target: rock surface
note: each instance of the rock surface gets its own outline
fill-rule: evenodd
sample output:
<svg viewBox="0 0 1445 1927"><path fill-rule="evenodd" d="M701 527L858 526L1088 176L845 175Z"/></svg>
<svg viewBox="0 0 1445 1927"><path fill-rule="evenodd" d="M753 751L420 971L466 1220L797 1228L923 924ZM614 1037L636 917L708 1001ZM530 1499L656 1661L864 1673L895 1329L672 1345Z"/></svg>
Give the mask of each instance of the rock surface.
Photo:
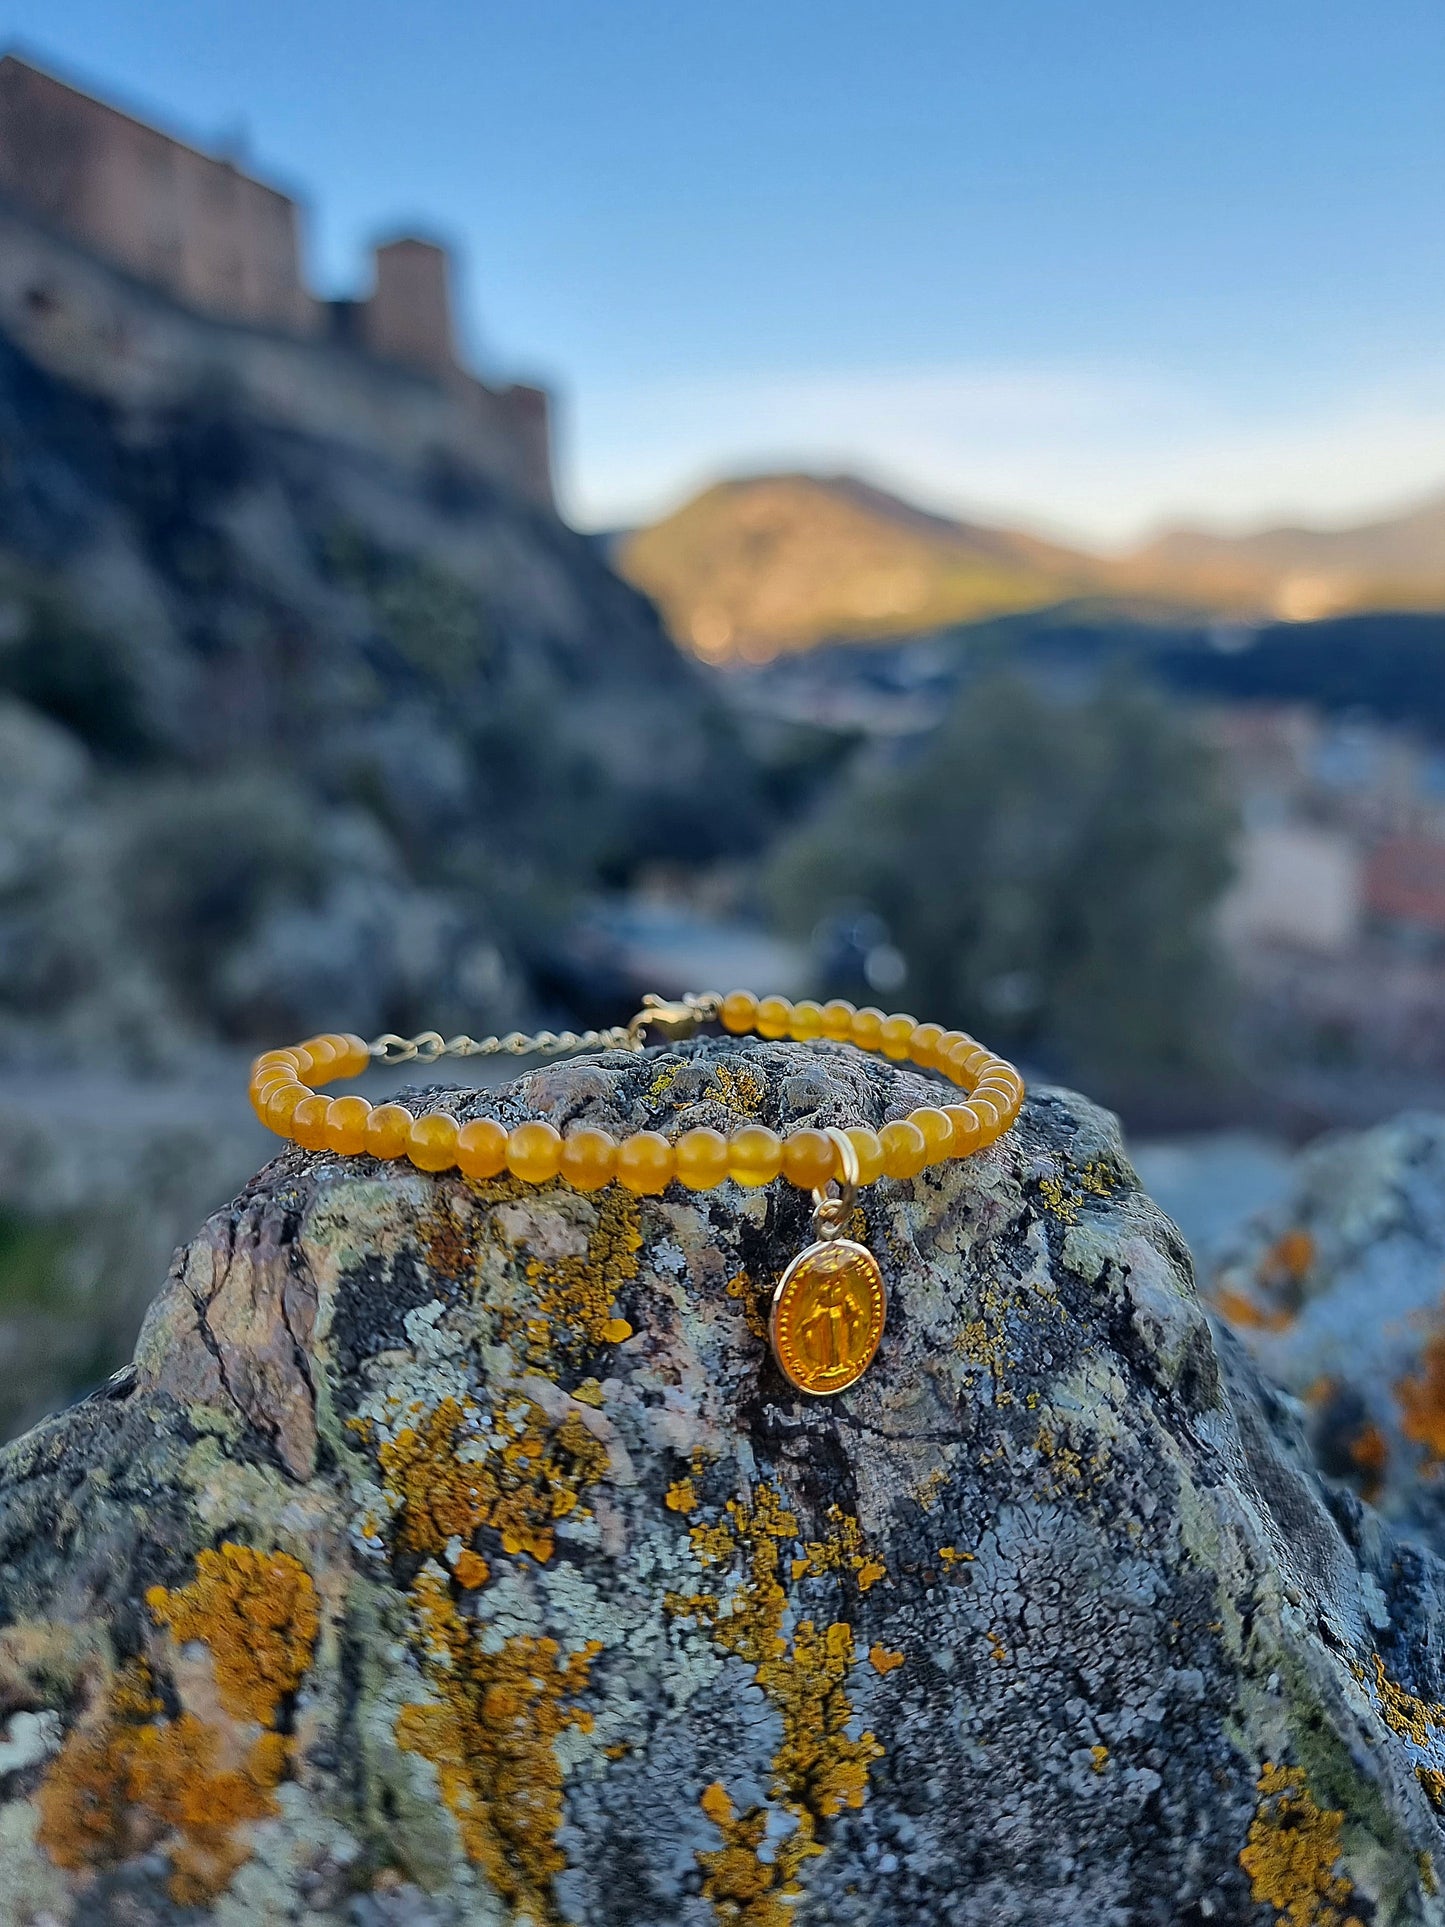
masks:
<svg viewBox="0 0 1445 1927"><path fill-rule="evenodd" d="M1296 1398L1319 1467L1369 1500L1402 1530L1445 1553L1445 1207L1445 1118L1414 1114L1364 1133L1335 1135L1300 1154L1284 1198L1240 1228L1212 1254L1207 1284L1214 1302L1272 1381Z"/></svg>
<svg viewBox="0 0 1445 1927"><path fill-rule="evenodd" d="M1315 1475L1289 1409L1199 1306L1178 1236L1137 1187L1110 1121L1076 1097L1042 1091L1009 1139L965 1165L865 1193L861 1216L892 1293L887 1334L870 1373L834 1403L794 1398L769 1364L760 1327L771 1281L807 1238L807 1199L783 1188L586 1196L287 1151L181 1255L144 1328L133 1371L0 1456L0 1922L263 1922L799 1927L1287 1923L1292 1927L1444 1922L1445 1568ZM879 1120L921 1101L926 1079L826 1048L702 1040L666 1052L583 1060L533 1073L501 1093L443 1095L448 1109L678 1130L694 1122Z"/></svg>

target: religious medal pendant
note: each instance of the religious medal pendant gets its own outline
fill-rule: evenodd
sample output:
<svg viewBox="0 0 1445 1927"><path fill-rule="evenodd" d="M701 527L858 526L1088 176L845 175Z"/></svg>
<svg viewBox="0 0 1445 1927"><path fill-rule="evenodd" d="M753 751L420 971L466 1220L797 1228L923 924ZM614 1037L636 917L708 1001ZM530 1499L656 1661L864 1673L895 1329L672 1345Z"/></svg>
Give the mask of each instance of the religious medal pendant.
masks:
<svg viewBox="0 0 1445 1927"><path fill-rule="evenodd" d="M788 1264L774 1293L768 1322L772 1354L791 1385L814 1398L835 1395L858 1381L876 1354L886 1318L886 1294L880 1267L868 1247L844 1235L856 1194L859 1167L854 1146L842 1131L828 1131L838 1147L843 1176L836 1189L815 1191L813 1221L817 1238Z"/></svg>

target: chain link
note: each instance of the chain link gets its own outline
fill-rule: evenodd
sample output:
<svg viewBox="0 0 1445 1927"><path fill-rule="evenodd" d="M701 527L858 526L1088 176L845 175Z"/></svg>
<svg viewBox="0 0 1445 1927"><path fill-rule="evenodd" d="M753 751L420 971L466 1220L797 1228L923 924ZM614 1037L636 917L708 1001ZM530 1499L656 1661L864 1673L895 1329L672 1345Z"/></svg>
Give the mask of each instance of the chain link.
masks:
<svg viewBox="0 0 1445 1927"><path fill-rule="evenodd" d="M678 1002L650 994L629 1024L577 1033L573 1031L525 1033L517 1031L476 1040L462 1033L448 1040L433 1030L408 1038L387 1032L367 1045L371 1056L383 1065L398 1065L413 1061L428 1066L443 1057L555 1055L594 1049L640 1050L646 1046L648 1032L653 1029L669 1040L690 1036L699 1025L715 1018L723 1001L718 993L689 993Z"/></svg>
<svg viewBox="0 0 1445 1927"><path fill-rule="evenodd" d="M583 1050L636 1048L625 1025L600 1030L526 1033L516 1032L476 1039L462 1033L447 1040L433 1030L408 1039L389 1032L369 1042L370 1055L383 1065L399 1065L413 1061L428 1066L443 1057L558 1055Z"/></svg>

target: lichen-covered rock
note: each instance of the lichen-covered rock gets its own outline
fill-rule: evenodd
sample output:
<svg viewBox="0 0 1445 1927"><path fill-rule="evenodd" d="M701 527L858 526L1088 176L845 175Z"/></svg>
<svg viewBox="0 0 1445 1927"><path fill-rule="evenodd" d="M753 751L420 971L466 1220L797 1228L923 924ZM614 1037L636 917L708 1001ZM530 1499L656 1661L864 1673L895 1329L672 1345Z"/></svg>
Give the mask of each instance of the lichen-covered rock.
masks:
<svg viewBox="0 0 1445 1927"><path fill-rule="evenodd" d="M1445 1567L1400 1542L1350 1493L1325 1494L1286 1408L1200 1308L1177 1235L1138 1189L1109 1120L1072 1096L1041 1092L1009 1139L964 1165L865 1193L860 1220L892 1293L886 1338L868 1375L831 1403L795 1397L768 1361L762 1323L771 1283L807 1237L807 1199L781 1186L646 1198L521 1187L288 1151L183 1254L148 1320L132 1371L0 1457L0 1922L337 1922L613 1927L1026 1923L1030 1925L1444 1923ZM442 1095L449 1109L676 1130L699 1121L876 1122L923 1102L926 1079L837 1049L721 1039L546 1068L500 1093Z"/></svg>
<svg viewBox="0 0 1445 1927"><path fill-rule="evenodd" d="M1326 1474L1353 1487L1403 1530L1445 1554L1445 1141L1445 1119L1413 1114L1366 1132L1333 1136L1300 1154L1282 1202L1253 1218L1212 1253L1205 1285L1214 1302L1270 1378L1297 1400L1315 1457Z"/></svg>

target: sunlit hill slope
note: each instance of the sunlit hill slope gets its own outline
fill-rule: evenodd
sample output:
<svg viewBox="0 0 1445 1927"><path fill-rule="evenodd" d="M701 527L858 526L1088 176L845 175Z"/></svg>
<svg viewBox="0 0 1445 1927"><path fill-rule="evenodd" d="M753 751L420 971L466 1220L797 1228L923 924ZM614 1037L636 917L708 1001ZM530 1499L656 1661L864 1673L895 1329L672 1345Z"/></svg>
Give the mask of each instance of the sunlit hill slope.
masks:
<svg viewBox="0 0 1445 1927"><path fill-rule="evenodd" d="M1282 527L1236 536L1172 529L1124 556L1098 556L1020 531L939 517L854 477L783 474L727 481L712 486L663 519L620 539L616 557L622 572L658 603L676 639L710 661L764 660L820 642L908 635L1087 597L1170 603L1191 611L1231 616L1309 619L1360 609L1445 607L1445 496L1396 516L1338 530Z"/></svg>

